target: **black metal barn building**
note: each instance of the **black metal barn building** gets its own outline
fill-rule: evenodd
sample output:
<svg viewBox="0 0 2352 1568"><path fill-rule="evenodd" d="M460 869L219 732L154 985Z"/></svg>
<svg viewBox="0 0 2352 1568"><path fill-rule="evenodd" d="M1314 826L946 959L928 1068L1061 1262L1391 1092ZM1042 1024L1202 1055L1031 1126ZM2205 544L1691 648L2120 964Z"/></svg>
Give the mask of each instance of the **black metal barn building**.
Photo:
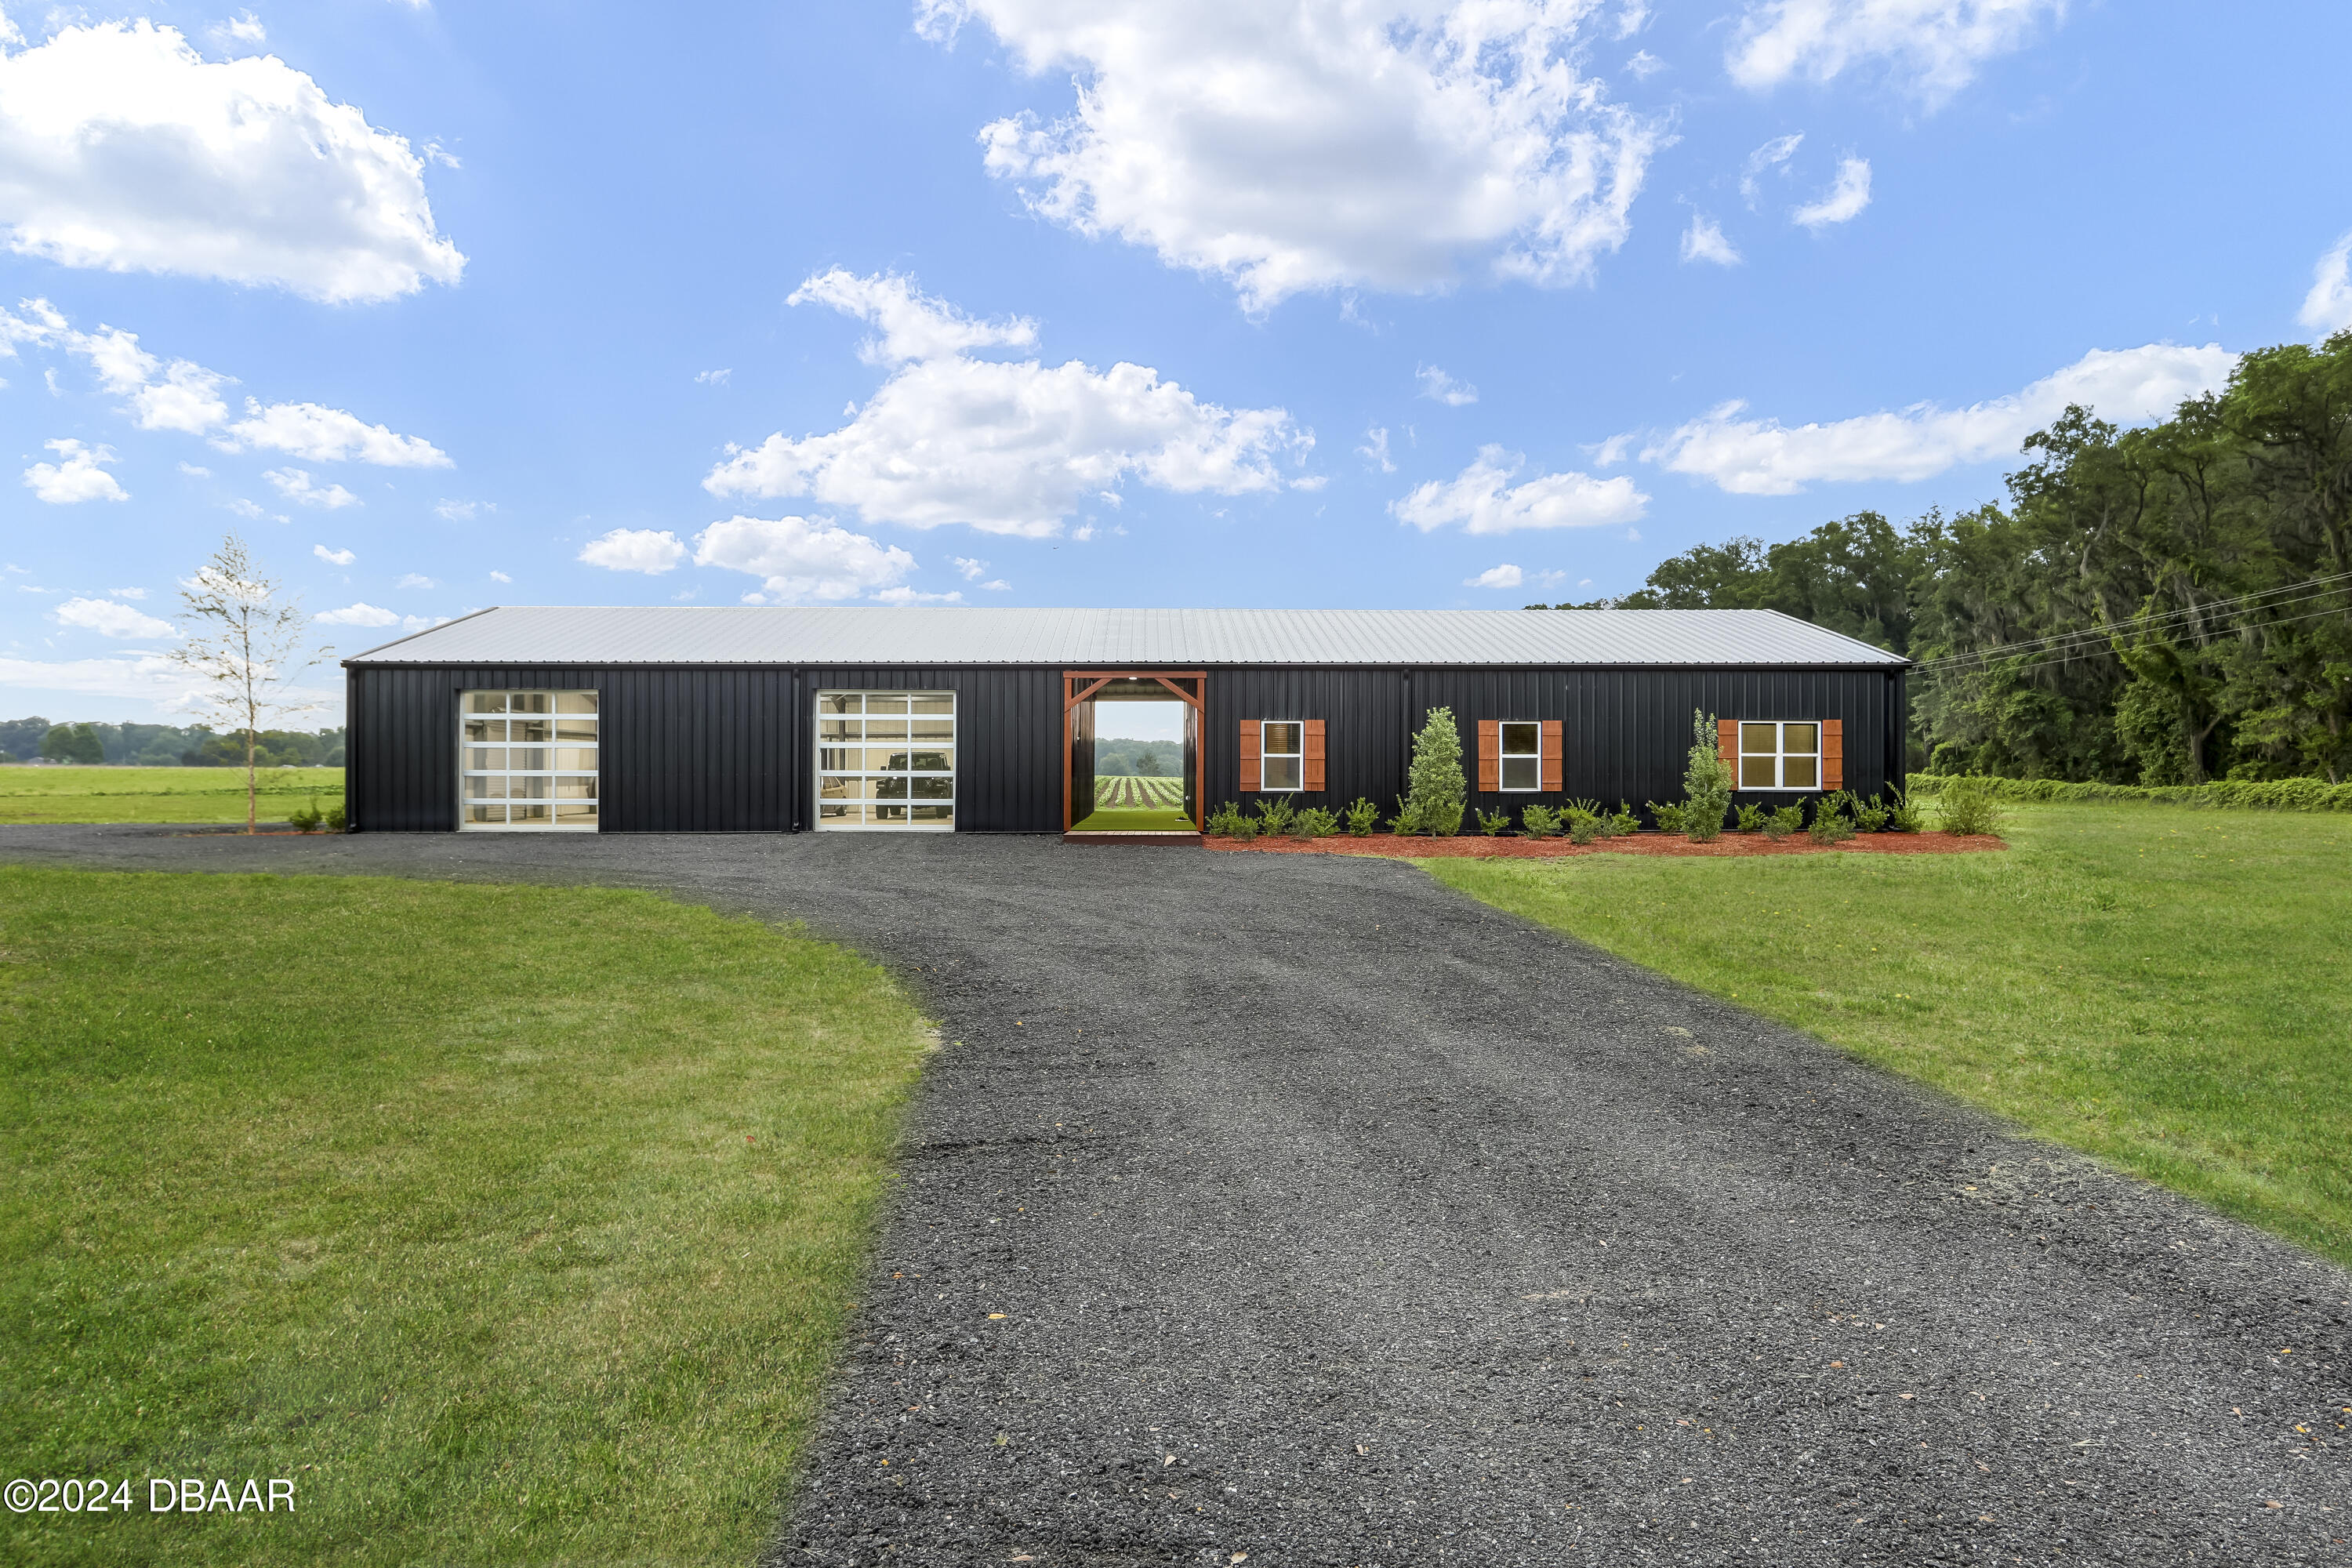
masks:
<svg viewBox="0 0 2352 1568"><path fill-rule="evenodd" d="M1840 785L1865 795L1902 783L1906 661L1885 650L1770 611L1398 611L498 607L423 631L347 659L347 810L355 831L541 830L778 832L830 829L1064 832L1092 811L1097 704L1150 697L1184 703L1183 815L1276 792L1338 809L1361 795L1387 806L1404 790L1412 737L1431 708L1450 708L1461 730L1474 805L1489 811L1582 797L1612 804L1677 800L1696 711L1715 716L1747 799L1781 803Z"/></svg>

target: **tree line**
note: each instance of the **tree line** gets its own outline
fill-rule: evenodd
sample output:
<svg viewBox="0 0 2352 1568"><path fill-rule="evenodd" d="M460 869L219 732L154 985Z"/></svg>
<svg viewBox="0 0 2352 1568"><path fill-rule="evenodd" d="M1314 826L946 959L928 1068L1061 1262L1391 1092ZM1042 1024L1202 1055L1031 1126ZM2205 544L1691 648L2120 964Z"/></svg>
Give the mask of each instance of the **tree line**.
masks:
<svg viewBox="0 0 2352 1568"><path fill-rule="evenodd" d="M150 766L244 766L245 739L240 731L217 732L203 724L182 727L144 723L54 723L46 717L0 721L0 762L29 763L37 758L75 764L130 764ZM344 760L345 730L338 727L309 731L273 729L257 732L256 762L266 767L341 766Z"/></svg>
<svg viewBox="0 0 2352 1568"><path fill-rule="evenodd" d="M2023 443L2024 466L2006 478L2007 500L1948 518L1935 510L1899 528L1877 511L1862 511L1771 547L1749 537L1694 548L1660 564L1642 589L1617 599L1538 608L1737 607L1775 609L1913 658L1911 766L1935 772L2152 785L2312 776L2340 784L2352 770L2352 331L2317 345L2288 344L2245 354L2222 391L2192 398L2157 426L2123 431L2077 406Z"/></svg>

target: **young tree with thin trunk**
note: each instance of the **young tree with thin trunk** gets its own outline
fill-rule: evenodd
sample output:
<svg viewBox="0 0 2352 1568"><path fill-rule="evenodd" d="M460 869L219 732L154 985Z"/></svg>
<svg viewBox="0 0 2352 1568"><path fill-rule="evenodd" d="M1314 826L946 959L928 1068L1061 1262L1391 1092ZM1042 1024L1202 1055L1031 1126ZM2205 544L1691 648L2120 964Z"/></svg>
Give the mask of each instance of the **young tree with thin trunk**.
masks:
<svg viewBox="0 0 2352 1568"><path fill-rule="evenodd" d="M257 831L256 752L264 717L289 717L317 709L320 703L290 695L290 678L332 650L322 647L301 658L310 628L297 600L280 598L280 583L260 576L241 540L231 532L210 562L182 584L185 640L172 658L207 682L199 698L209 717L243 736L247 789L247 833Z"/></svg>

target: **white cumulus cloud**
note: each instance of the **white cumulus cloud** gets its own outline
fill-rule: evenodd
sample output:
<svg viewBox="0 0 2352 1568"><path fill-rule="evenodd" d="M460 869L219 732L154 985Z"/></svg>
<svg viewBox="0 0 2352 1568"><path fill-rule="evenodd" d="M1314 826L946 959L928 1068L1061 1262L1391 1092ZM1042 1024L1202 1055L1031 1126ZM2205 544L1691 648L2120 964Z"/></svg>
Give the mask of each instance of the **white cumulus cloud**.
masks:
<svg viewBox="0 0 2352 1568"><path fill-rule="evenodd" d="M1801 226L1816 229L1850 221L1868 206L1871 197L1872 171L1867 160L1849 156L1842 160L1832 187L1816 201L1792 210L1791 220Z"/></svg>
<svg viewBox="0 0 2352 1568"><path fill-rule="evenodd" d="M1421 384L1420 396L1452 406L1462 406L1476 403L1479 395L1475 385L1458 380L1433 364L1417 367L1415 374Z"/></svg>
<svg viewBox="0 0 2352 1568"><path fill-rule="evenodd" d="M788 304L821 303L875 326L880 334L861 346L861 357L870 363L891 364L945 357L975 349L1034 346L1037 323L1024 317L994 323L972 319L948 301L922 293L910 279L889 273L861 278L837 268L806 279L788 299Z"/></svg>
<svg viewBox="0 0 2352 1568"><path fill-rule="evenodd" d="M362 504L358 497L340 484L331 483L322 486L317 483L307 470L295 468L266 470L262 477L269 482L284 499L300 505L331 510Z"/></svg>
<svg viewBox="0 0 2352 1568"><path fill-rule="evenodd" d="M1696 213L1681 239L1680 253L1683 262L1703 261L1721 266L1737 266L1743 260L1740 252L1727 239L1716 220Z"/></svg>
<svg viewBox="0 0 2352 1568"><path fill-rule="evenodd" d="M2315 332L2326 334L2352 328L2352 233L2347 233L2315 263L2313 284L2299 311L2299 322Z"/></svg>
<svg viewBox="0 0 2352 1568"><path fill-rule="evenodd" d="M840 600L863 596L883 597L917 567L915 557L902 548L886 545L825 521L793 516L766 520L740 515L710 525L695 538L695 563L742 572L761 578L764 597L781 600Z"/></svg>
<svg viewBox="0 0 2352 1568"><path fill-rule="evenodd" d="M275 450L309 461L357 461L389 467L446 468L453 465L446 453L421 438L395 434L382 425L369 425L350 413L310 403L263 405L248 398L247 417L232 425L214 445L232 452L249 447Z"/></svg>
<svg viewBox="0 0 2352 1568"><path fill-rule="evenodd" d="M320 623L366 627L381 627L396 624L401 618L397 612L360 602L340 609L319 612L311 618Z"/></svg>
<svg viewBox="0 0 2352 1568"><path fill-rule="evenodd" d="M0 53L0 228L13 250L75 268L176 273L247 284L278 285L322 301L374 301L457 280L465 258L436 231L422 180L423 164L404 139L370 125L359 109L332 101L312 79L272 56L206 62L176 29L142 20L65 26L37 47Z"/></svg>
<svg viewBox="0 0 2352 1568"><path fill-rule="evenodd" d="M579 552L578 561L609 570L659 574L671 571L686 557L686 546L669 531L615 528L590 542Z"/></svg>
<svg viewBox="0 0 2352 1568"><path fill-rule="evenodd" d="M2016 394L1950 411L1924 403L1901 410L1789 427L1770 419L1744 418L1745 404L1731 402L1652 441L1641 453L1642 460L1706 479L1727 492L1765 495L1794 494L1815 482L1865 480L1916 481L1961 465L2015 454L2025 437L2050 424L2070 405L2082 405L2117 425L2168 416L2183 399L2223 386L2238 357L2214 343L2200 348L2152 343L2134 350L2095 352Z"/></svg>
<svg viewBox="0 0 2352 1568"><path fill-rule="evenodd" d="M1577 472L1539 474L1517 485L1510 484L1526 464L1523 457L1496 445L1482 447L1476 459L1453 480L1426 482L1390 506L1391 513L1424 531L1456 523L1472 534L1497 534L1528 529L1593 526L1633 521L1645 515L1648 498L1624 475L1602 479Z"/></svg>
<svg viewBox="0 0 2352 1568"><path fill-rule="evenodd" d="M174 634L174 628L170 624L121 603L104 599L75 598L64 602L51 613L60 625L94 631L111 637L159 637Z"/></svg>
<svg viewBox="0 0 2352 1568"><path fill-rule="evenodd" d="M1229 410L1205 402L1149 368L1121 362L1102 372L1074 360L1060 365L977 360L942 346L939 357L909 358L839 430L793 439L777 432L753 449L733 447L703 483L719 496L809 497L825 505L856 509L866 521L926 528L961 522L992 533L1051 536L1080 505L1112 496L1128 479L1177 493L1236 494L1278 490L1285 484L1275 460L1283 453L1303 454L1313 443L1282 408ZM929 318L920 327L886 321L877 354L887 360L948 342ZM835 286L813 294L806 286L793 296L858 311L862 297Z"/></svg>
<svg viewBox="0 0 2352 1568"><path fill-rule="evenodd" d="M355 559L355 552L347 548L331 550L323 544L313 544L313 554L319 559L335 566L346 567L352 564Z"/></svg>
<svg viewBox="0 0 2352 1568"><path fill-rule="evenodd" d="M1033 211L1088 236L1112 235L1152 249L1167 263L1228 278L1249 310L1265 310L1295 292L1354 285L1417 291L1447 286L1469 268L1553 285L1580 281L1622 240L1651 157L1668 139L1663 125L1608 101L1603 83L1579 71L1584 49L1606 30L1586 0L918 0L919 26L943 40L968 20L985 24L1030 73L1067 72L1076 79L1072 110L1049 123L1028 114L991 122L981 133L988 170L1014 183Z"/></svg>
<svg viewBox="0 0 2352 1568"><path fill-rule="evenodd" d="M411 573L404 575L395 584L396 588L425 590L435 589L440 586L437 581L423 574Z"/></svg>
<svg viewBox="0 0 2352 1568"><path fill-rule="evenodd" d="M1464 585L1489 589L1514 589L1521 587L1526 580L1522 568L1515 564L1503 563L1465 581Z"/></svg>
<svg viewBox="0 0 2352 1568"><path fill-rule="evenodd" d="M1726 61L1732 79L1749 89L1768 89L1799 77L1824 83L1864 63L1882 65L1933 108L1971 82L1983 62L2027 44L2043 21L2063 16L2065 0L1763 0L1750 5L1734 36Z"/></svg>
<svg viewBox="0 0 2352 1568"><path fill-rule="evenodd" d="M38 500L52 504L70 504L95 500L127 500L128 494L111 474L107 473L100 465L116 461L112 448L102 445L90 447L75 438L60 438L45 442L46 448L59 455L59 463L37 462L23 471L23 483L33 490Z"/></svg>

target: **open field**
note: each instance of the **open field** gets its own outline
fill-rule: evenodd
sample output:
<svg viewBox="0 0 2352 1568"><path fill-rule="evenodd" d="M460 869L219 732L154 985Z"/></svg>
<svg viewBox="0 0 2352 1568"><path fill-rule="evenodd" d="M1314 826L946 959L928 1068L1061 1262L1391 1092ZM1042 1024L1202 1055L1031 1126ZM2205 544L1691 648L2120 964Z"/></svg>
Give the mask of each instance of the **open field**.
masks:
<svg viewBox="0 0 2352 1568"><path fill-rule="evenodd" d="M1775 1017L2352 1264L2352 965L2344 961L2352 918L2352 821L2324 816L2228 813L2134 805L2014 807L2004 831L2013 849L2000 855L1701 859L1598 856L1555 862L1431 860L1427 869L1447 884Z"/></svg>
<svg viewBox="0 0 2352 1568"><path fill-rule="evenodd" d="M0 765L0 823L214 823L244 821L247 814L246 782L242 769L175 767L80 766L47 767ZM342 803L345 772L341 768L265 769L258 776L260 820L279 822L315 798L322 811Z"/></svg>
<svg viewBox="0 0 2352 1568"><path fill-rule="evenodd" d="M1181 780L1168 777L1119 776L1097 778L1095 788L1095 803L1097 809L1181 809L1184 790Z"/></svg>
<svg viewBox="0 0 2352 1568"><path fill-rule="evenodd" d="M877 968L788 931L633 892L340 878L140 874L0 868L0 1431L13 1476L129 1477L143 1500L146 1476L294 1478L294 1516L6 1515L1 1555L13 1563L748 1563L768 1532L851 1298L902 1102L929 1040L920 1017Z"/></svg>

